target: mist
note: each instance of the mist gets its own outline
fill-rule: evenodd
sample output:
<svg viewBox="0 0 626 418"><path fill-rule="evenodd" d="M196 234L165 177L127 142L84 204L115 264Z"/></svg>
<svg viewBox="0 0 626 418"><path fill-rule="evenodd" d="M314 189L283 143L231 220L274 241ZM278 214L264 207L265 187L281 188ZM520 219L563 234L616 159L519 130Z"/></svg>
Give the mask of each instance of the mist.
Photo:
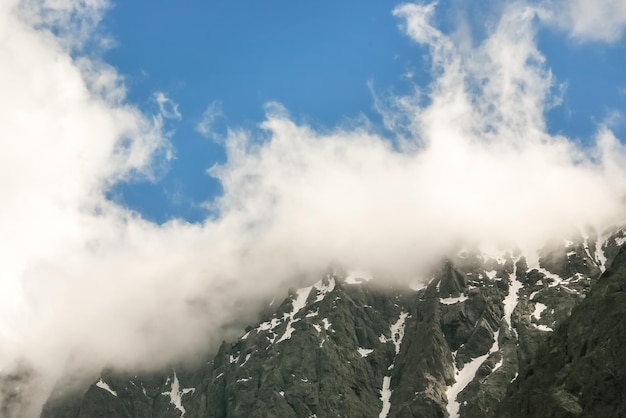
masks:
<svg viewBox="0 0 626 418"><path fill-rule="evenodd" d="M156 113L149 115L127 101L124 81L113 66L82 52L86 43L109 43L97 25L109 4L103 0L9 1L0 4L0 136L0 189L3 195L0 222L0 371L9 372L25 361L48 386L68 370L97 374L103 365L126 370L159 368L171 362L207 353L224 339L234 339L272 297L286 296L287 289L314 282L331 266L370 272L377 277L409 282L427 280L426 270L437 260L466 243L481 245L513 244L531 251L575 228L591 226L599 231L625 219L626 150L607 124L599 123L596 135L586 143L547 132L545 113L559 102L561 93L534 38L540 25L552 26L583 42L586 28L573 17L568 21L555 20L548 4L507 3L485 39L470 40L462 30L445 34L431 24L436 5L404 4L392 10L404 34L430 51L432 84L407 96L374 95L373 100L384 120L384 131L368 123L319 129L294 121L280 104L269 102L257 132L231 125L224 142L226 162L206 169L222 183L223 194L207 204L211 215L196 225L175 218L161 226L105 197L116 183L139 179L158 181L157 171L174 155L164 123L184 117L163 93L155 91ZM615 17L606 41L614 40L626 21Z"/></svg>

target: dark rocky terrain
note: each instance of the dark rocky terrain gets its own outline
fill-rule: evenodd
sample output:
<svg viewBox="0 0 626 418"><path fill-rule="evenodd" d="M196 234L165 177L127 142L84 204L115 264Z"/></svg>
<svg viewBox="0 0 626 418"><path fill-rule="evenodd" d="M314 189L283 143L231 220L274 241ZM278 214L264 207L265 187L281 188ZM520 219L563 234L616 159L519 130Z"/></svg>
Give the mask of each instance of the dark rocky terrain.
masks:
<svg viewBox="0 0 626 418"><path fill-rule="evenodd" d="M270 306L261 322L249 327L237 341L223 343L216 355L198 367L180 366L149 375L127 375L106 369L93 383L77 387L59 383L42 411L41 418L256 417L559 417L617 417L626 414L626 361L620 352L626 341L626 328L623 324L626 311L626 250L620 250L625 234L619 231L607 237L581 236L547 245L534 262L519 252L488 253L465 250L442 262L426 287L416 290L398 287L378 287L376 279L368 281L358 274L331 274L309 287L295 290L278 306Z"/></svg>
<svg viewBox="0 0 626 418"><path fill-rule="evenodd" d="M559 417L622 417L626 415L626 357L623 352L626 345L626 327L624 323L626 316L626 247L622 247L614 261L593 287L582 302L574 308L571 315L547 338L531 361L522 366L519 378L510 386L499 415L503 417L523 417L536 416Z"/></svg>

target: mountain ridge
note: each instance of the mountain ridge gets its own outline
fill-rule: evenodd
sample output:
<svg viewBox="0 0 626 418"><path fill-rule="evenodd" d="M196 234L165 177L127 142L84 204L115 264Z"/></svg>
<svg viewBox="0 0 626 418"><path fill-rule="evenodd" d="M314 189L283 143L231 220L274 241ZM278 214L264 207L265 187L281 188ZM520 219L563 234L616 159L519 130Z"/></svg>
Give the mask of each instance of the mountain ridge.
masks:
<svg viewBox="0 0 626 418"><path fill-rule="evenodd" d="M146 375L133 375L107 370L86 388L71 395L58 386L42 410L41 418L134 417L326 417L335 416L374 417L500 417L518 379L546 340L584 299L606 265L610 266L625 238L620 228L600 243L596 237L583 235L543 249L535 266L520 252L509 251L488 255L475 251L463 250L442 262L427 285L421 289L376 286L374 282L355 275L330 274L314 284L293 291L283 302L234 342L224 342L211 360L190 370L179 367Z"/></svg>

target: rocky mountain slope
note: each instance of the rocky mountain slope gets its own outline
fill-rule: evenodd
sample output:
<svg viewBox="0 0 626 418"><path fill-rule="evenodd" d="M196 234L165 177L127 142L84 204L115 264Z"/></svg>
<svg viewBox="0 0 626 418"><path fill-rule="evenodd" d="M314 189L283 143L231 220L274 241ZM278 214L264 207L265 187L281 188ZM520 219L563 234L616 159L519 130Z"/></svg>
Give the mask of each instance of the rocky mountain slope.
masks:
<svg viewBox="0 0 626 418"><path fill-rule="evenodd" d="M74 388L60 383L43 409L41 418L258 417L374 417L619 416L615 410L626 411L620 389L624 389L624 364L616 341L624 341L624 327L620 324L624 311L623 291L626 284L626 253L618 251L626 239L621 230L607 237L584 236L553 243L542 250L535 261L518 252L488 253L466 250L441 263L426 286L420 289L382 287L359 274L330 274L311 286L293 291L279 306L272 305L261 322L249 327L237 341L223 343L216 355L200 366L174 367L160 374L128 376L108 369L89 386ZM618 388L601 394L597 391L612 384ZM614 409L602 409L602 402L616 405ZM598 278L607 265L607 274Z"/></svg>
<svg viewBox="0 0 626 418"><path fill-rule="evenodd" d="M584 300L576 306L571 314L540 348L533 360L521 368L520 377L510 386L508 395L501 408L500 416L507 417L547 416L554 417L582 416L587 417L621 417L626 415L625 379L626 375L626 357L623 350L626 345L626 327L623 322L626 317L626 247L622 247L612 264L593 287Z"/></svg>

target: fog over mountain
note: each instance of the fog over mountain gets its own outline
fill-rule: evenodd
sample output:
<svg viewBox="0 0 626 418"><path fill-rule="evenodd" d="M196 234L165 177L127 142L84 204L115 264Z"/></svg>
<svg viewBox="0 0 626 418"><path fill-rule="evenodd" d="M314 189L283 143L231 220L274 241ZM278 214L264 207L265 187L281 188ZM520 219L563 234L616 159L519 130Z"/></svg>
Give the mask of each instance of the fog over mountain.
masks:
<svg viewBox="0 0 626 418"><path fill-rule="evenodd" d="M106 198L113 184L139 178L158 180L159 173L175 155L164 126L167 120L183 117L169 97L155 91L158 112L148 115L126 100L124 79L93 50L108 48L109 39L97 26L110 4L105 0L7 0L0 4L0 112L0 183L3 197L0 212L0 370L9 371L27 364L45 388L69 370L87 375L99 372L103 365L130 370L162 367L171 361L202 354L239 333L273 297L285 297L286 289L310 284L330 268L365 271L396 282L426 283L431 265L462 246L517 246L531 253L552 238L591 226L598 232L625 219L626 148L612 132L610 121L600 122L594 138L587 142L548 133L545 111L559 104L561 91L535 41L538 27L549 26L579 41L612 41L624 31L626 10L608 1L598 2L598 13L613 16L607 25L600 15L588 15L582 1L568 3L566 16L554 13L564 2L509 2L484 39L473 40L462 26L448 34L430 24L436 4L405 4L393 9L401 31L430 52L433 82L409 96L390 96L375 91L372 98L385 122L385 136L369 122L319 129L294 121L279 103L268 103L258 132L231 126L225 141L226 162L206 169L223 185L223 195L206 204L212 214L196 225L175 218L160 226Z"/></svg>

